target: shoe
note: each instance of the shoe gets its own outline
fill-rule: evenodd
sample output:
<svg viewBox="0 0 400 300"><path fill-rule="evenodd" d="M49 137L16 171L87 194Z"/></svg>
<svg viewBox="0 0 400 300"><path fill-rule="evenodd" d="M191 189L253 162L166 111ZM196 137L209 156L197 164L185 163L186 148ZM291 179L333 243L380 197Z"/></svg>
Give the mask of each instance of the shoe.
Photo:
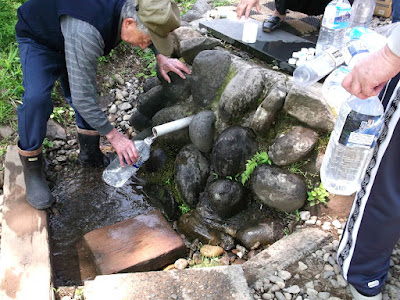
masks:
<svg viewBox="0 0 400 300"><path fill-rule="evenodd" d="M102 167L106 167L110 162L110 158L103 154L99 147L100 141L100 136L98 132L93 130L86 130L78 128L78 138L80 146L80 152L78 156L78 160L83 166Z"/></svg>
<svg viewBox="0 0 400 300"><path fill-rule="evenodd" d="M377 294L379 295L371 296L367 296L363 295L356 290L351 284L350 286L350 290L355 300L382 300L382 293Z"/></svg>
<svg viewBox="0 0 400 300"><path fill-rule="evenodd" d="M271 32L275 30L280 26L283 21L279 16L269 16L268 18L264 20L263 25L263 31L266 32Z"/></svg>
<svg viewBox="0 0 400 300"><path fill-rule="evenodd" d="M44 209L48 208L53 204L55 200L51 193L45 177L43 164L43 160L42 147L38 149L33 151L26 151L18 149L23 168L26 190L26 199L29 204L33 207L37 209Z"/></svg>

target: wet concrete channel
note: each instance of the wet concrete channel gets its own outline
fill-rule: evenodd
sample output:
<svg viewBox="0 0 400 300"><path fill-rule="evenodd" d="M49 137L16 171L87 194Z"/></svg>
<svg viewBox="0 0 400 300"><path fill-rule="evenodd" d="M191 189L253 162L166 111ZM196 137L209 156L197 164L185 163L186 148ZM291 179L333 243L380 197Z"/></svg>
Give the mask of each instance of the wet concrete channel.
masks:
<svg viewBox="0 0 400 300"><path fill-rule="evenodd" d="M101 177L103 169L97 168L83 168L79 166L75 166L63 172L62 176L58 181L52 191L56 201L53 211L49 216L50 242L55 286L81 285L84 280L94 279L96 271L91 259L91 255L82 242L82 237L90 231L122 221L150 211L154 209L147 201L142 186L130 180L122 188L114 188L104 183Z"/></svg>

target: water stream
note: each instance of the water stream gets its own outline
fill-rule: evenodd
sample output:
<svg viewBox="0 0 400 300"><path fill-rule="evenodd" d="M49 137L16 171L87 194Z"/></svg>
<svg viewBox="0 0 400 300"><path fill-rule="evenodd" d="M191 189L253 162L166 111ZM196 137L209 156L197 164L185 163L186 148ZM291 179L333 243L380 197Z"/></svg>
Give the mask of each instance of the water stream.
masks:
<svg viewBox="0 0 400 300"><path fill-rule="evenodd" d="M102 169L96 168L84 168L77 166L70 169L64 170L61 178L59 178L52 192L56 200L55 208L49 218L49 222L54 280L56 286L81 285L83 280L93 278L97 274L91 261L90 256L81 242L83 235L93 230L125 220L148 212L154 208L146 201L146 197L142 191L143 187L129 180L123 187L119 188L110 187L101 180Z"/></svg>

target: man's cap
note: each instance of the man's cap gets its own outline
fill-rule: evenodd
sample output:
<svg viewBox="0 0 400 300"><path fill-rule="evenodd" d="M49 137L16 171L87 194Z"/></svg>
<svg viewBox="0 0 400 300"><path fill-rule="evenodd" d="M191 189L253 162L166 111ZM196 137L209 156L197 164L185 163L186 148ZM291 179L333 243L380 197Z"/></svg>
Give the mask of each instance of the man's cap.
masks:
<svg viewBox="0 0 400 300"><path fill-rule="evenodd" d="M173 0L138 0L137 12L140 20L148 29L152 42L157 50L162 54L168 56L172 54L173 50L173 40L169 33L180 26L180 20L179 9Z"/></svg>

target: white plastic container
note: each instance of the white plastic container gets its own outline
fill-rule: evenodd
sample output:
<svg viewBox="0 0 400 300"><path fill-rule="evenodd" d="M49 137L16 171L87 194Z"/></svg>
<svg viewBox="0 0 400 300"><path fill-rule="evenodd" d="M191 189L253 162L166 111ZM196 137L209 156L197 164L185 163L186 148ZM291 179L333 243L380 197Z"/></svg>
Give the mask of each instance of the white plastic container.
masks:
<svg viewBox="0 0 400 300"><path fill-rule="evenodd" d="M246 43L255 43L257 39L258 29L258 24L255 22L248 21L243 24L243 26L242 41Z"/></svg>
<svg viewBox="0 0 400 300"><path fill-rule="evenodd" d="M374 147L383 127L384 114L384 110L379 98L375 96L364 100L351 95L342 105L327 147L320 171L321 181L325 189L333 194L346 195L350 195L359 190L368 165L372 157Z"/></svg>
<svg viewBox="0 0 400 300"><path fill-rule="evenodd" d="M115 158L107 167L103 172L102 179L109 185L115 187L121 187L135 174L145 161L147 161L150 155L150 147L152 143L153 139L149 137L143 140L139 140L134 142L136 148L139 155L139 157L136 162L132 166L126 165L123 167L121 167L119 157Z"/></svg>
<svg viewBox="0 0 400 300"><path fill-rule="evenodd" d="M349 67L342 65L329 74L325 80L322 86L322 94L330 107L334 109L334 111L338 114L340 110L341 105L349 98L351 94L347 90L343 88L341 84L344 78L348 75L350 71Z"/></svg>
<svg viewBox="0 0 400 300"><path fill-rule="evenodd" d="M358 27L364 27L368 28L371 22L376 4L376 0L355 0L353 3L351 11L351 16L349 24L349 28ZM395 1L399 1L397 0L392 0Z"/></svg>
<svg viewBox="0 0 400 300"><path fill-rule="evenodd" d="M302 65L296 68L293 74L294 82L301 87L305 87L310 85L316 82L326 76L336 68L344 63L344 58L342 52L332 47L328 49L317 55L312 59L307 61Z"/></svg>
<svg viewBox="0 0 400 300"><path fill-rule="evenodd" d="M349 24L351 9L350 3L346 0L334 0L329 3L325 9L322 21L322 23L318 38L316 45L316 54L318 54L330 47L335 47L337 50L342 48L343 39Z"/></svg>

